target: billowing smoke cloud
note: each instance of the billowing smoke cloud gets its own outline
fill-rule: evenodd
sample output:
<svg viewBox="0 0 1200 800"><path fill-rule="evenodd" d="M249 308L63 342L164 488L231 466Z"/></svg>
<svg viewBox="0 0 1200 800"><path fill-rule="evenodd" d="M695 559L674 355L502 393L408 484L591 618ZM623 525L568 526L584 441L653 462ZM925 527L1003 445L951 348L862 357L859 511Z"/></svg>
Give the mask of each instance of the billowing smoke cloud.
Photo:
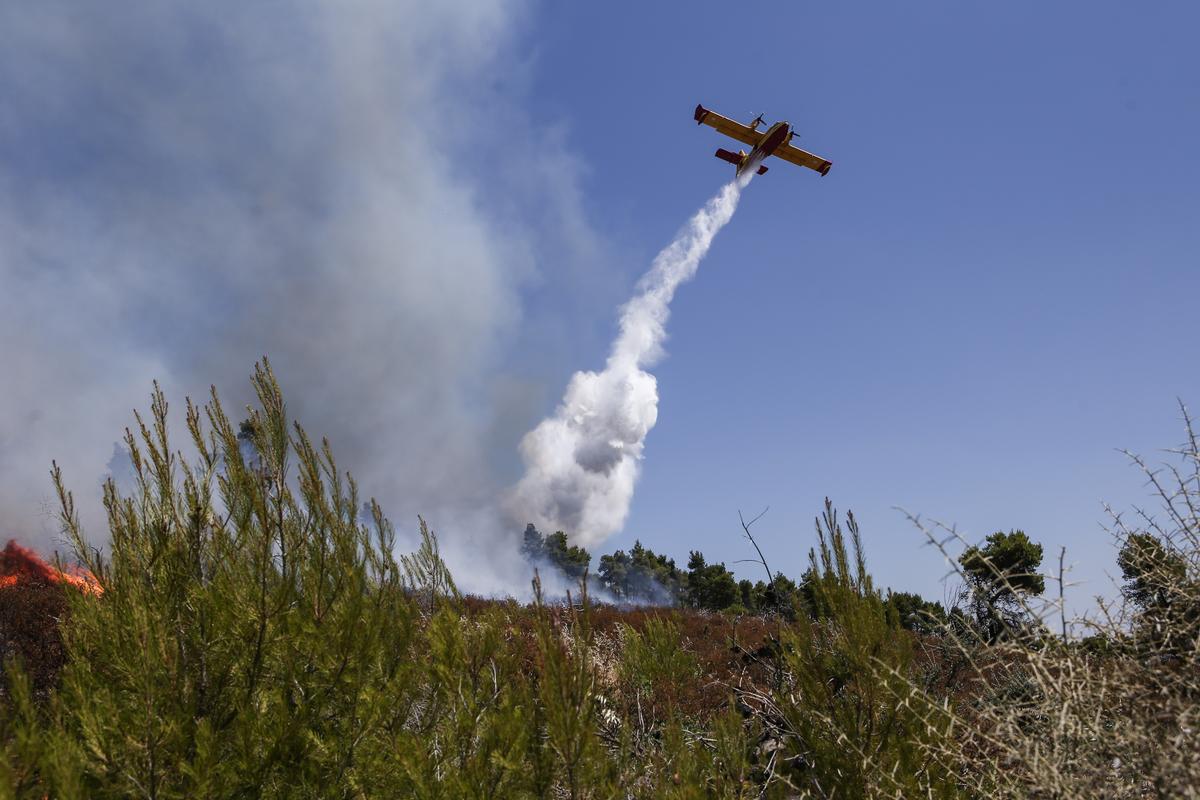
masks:
<svg viewBox="0 0 1200 800"><path fill-rule="evenodd" d="M91 537L103 543L97 491L121 432L157 377L178 409L185 393L202 399L215 383L233 415L245 403L252 364L269 354L293 413L312 433L329 437L340 460L405 532L421 511L443 535L443 547L465 588L487 592L526 582L505 574L511 540L480 565L479 553L499 531L494 499L511 479L497 477L487 449L504 440L508 453L521 429L497 433L496 394L507 396L500 363L519 326L521 286L576 273L599 248L581 213L571 156L518 111L524 55L520 51L522 4L514 0L349 0L345 2L247 3L230 0L126 0L116 3L45 0L0 4L0 393L0 534L19 536L42 548L56 544L47 468L57 458L83 506ZM535 261L556 267L538 277Z"/></svg>
<svg viewBox="0 0 1200 800"><path fill-rule="evenodd" d="M745 177L729 184L692 217L670 245L660 252L639 285L637 294L621 309L619 332L602 372L579 371L571 378L559 409L523 438L520 448L527 470L508 498L509 511L515 519L528 519L543 530L563 530L582 546L595 545L623 527L630 507L646 436L656 423L658 398L656 378L645 370L661 358L670 303L677 288L693 276L717 233L731 220L743 188L753 174L753 169L744 171Z"/></svg>

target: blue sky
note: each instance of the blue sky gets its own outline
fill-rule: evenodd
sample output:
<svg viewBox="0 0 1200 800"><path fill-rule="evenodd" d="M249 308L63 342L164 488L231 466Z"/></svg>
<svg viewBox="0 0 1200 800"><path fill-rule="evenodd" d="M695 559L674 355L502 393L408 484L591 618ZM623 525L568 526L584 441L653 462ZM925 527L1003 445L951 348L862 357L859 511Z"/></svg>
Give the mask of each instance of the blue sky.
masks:
<svg viewBox="0 0 1200 800"><path fill-rule="evenodd" d="M91 507L120 432L157 377L177 401L216 384L233 408L243 403L253 360L270 354L298 417L321 434L405 530L419 511L443 531L454 568L501 560L491 505L520 472L516 442L557 404L573 371L603 366L617 312L656 253L733 172L711 152L729 143L690 119L697 101L734 118L790 119L803 146L835 162L827 178L780 163L749 187L737 214L673 305L667 359L654 368L661 397L629 523L601 551L642 541L685 562L690 548L727 563L749 556L736 516L772 507L756 528L774 568L800 573L824 496L857 514L878 582L940 599L945 567L895 507L958 524L970 538L1017 527L1076 564L1079 608L1114 569L1101 502L1125 509L1149 496L1117 447L1150 455L1183 437L1175 398L1200 403L1194 360L1200 199L1200 65L1194 4L1060 3L542 3L511 0L355 0L340 5L140 2L104 7L50 0L0 8L0 372L12 380L0 398L0 512L15 535L53 545L45 466L56 457ZM481 591L507 591L512 576L472 584Z"/></svg>
<svg viewBox="0 0 1200 800"><path fill-rule="evenodd" d="M938 597L944 567L894 505L956 524L975 538L997 529L1023 528L1055 556L1063 544L1076 568L1081 603L1115 571L1101 504L1147 503L1143 482L1115 448L1154 453L1183 437L1175 400L1200 397L1194 362L1200 203L1200 56L1191 37L1200 16L1189 4L1061 3L782 4L757 10L718 3L617 3L548 5L534 25L534 114L567 123L572 147L588 168L583 184L590 214L640 258L621 266L632 277L729 169L710 155L720 137L689 122L696 101L746 122L757 113L792 121L803 146L835 162L828 178L780 164L749 188L737 216L674 305L668 359L657 368L661 400L631 518L615 546L639 539L683 557L690 547L729 561L751 555L738 533L736 512L772 507L758 528L776 567L799 572L824 495L860 517L872 569L882 583ZM597 330L590 361L599 361L608 334Z"/></svg>

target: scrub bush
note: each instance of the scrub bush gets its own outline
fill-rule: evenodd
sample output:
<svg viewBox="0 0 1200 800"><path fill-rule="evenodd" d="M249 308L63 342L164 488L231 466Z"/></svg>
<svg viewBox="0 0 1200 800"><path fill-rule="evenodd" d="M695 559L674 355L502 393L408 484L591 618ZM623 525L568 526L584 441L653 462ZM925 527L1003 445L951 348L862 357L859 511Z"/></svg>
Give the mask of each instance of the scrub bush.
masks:
<svg viewBox="0 0 1200 800"><path fill-rule="evenodd" d="M136 481L127 495L110 482L103 489L111 544L105 553L88 546L62 475L54 468L64 531L100 589L89 592L33 583L16 595L0 587L0 628L7 660L0 703L0 798L630 798L1189 797L1200 787L1200 660L1200 443L1192 432L1169 469L1145 469L1163 504L1161 514L1113 519L1125 587L1122 603L1075 627L1080 638L1050 632L1027 571L989 562L987 546L956 563L946 531L919 523L953 563L986 580L987 597L1020 625L988 630L996 615L937 610L915 596L882 594L872 585L854 516L841 522L828 500L803 582L776 587L795 613L749 616L685 608L619 608L591 603L585 573L576 600L545 602L536 583L534 604L463 596L440 557L436 536L421 519L417 552L397 557L394 530L376 503L363 501L325 442L315 443L288 416L277 382L265 361L252 377L259 403L244 423L233 424L214 393L206 406L186 405L187 455L169 440L166 397L155 387L149 410L125 436ZM646 564L685 579L672 563L635 547L636 559L604 561L606 591L634 593ZM755 600L756 588L732 584L752 605L781 606Z"/></svg>

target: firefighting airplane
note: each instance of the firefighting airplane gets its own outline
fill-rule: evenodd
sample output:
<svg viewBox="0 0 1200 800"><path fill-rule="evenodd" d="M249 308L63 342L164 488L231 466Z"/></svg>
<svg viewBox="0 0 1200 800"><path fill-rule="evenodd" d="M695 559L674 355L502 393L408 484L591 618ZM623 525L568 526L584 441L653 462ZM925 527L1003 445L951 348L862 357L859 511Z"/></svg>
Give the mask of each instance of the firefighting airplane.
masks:
<svg viewBox="0 0 1200 800"><path fill-rule="evenodd" d="M706 124L723 134L751 146L753 150L748 154L742 150L737 153L718 148L714 156L735 165L739 176L748 167L758 165L757 174L761 175L768 171L767 166L761 166L761 162L771 155L794 164L812 169L825 176L831 167L831 162L793 146L789 143L796 134L787 121L776 122L763 133L756 130L764 122L761 114L751 124L747 126L697 105L694 114L697 124Z"/></svg>

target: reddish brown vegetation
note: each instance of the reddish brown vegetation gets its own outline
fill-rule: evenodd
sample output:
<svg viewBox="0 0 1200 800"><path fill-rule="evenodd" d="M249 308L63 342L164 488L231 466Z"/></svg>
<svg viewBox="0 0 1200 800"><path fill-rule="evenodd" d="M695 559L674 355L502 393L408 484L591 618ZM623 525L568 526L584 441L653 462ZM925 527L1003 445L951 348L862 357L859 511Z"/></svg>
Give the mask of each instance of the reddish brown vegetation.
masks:
<svg viewBox="0 0 1200 800"><path fill-rule="evenodd" d="M62 571L48 564L35 553L11 540L0 553L0 659L16 658L23 664L36 696L43 696L52 686L65 659L59 625L67 610L67 599L64 593L64 586L74 586L90 593L100 594L100 588L94 577L84 571Z"/></svg>
<svg viewBox="0 0 1200 800"><path fill-rule="evenodd" d="M599 679L603 689L614 689L619 680L615 670L623 652L623 626L641 633L652 619L667 620L679 630L682 648L695 657L697 672L693 679L680 682L657 681L646 694L640 712L648 722L661 722L668 708L693 720L707 720L724 709L736 689L766 689L776 679L778 639L782 623L779 619L753 616L733 616L711 612L663 607L620 607L596 603L590 607L586 618L595 641L594 655L599 659ZM535 608L511 600L503 601L468 596L463 598L465 614L474 616L490 612L505 616L510 638L522 642L522 657L532 675L539 671ZM552 604L545 609L555 630L566 631L577 617L578 609ZM627 695L618 689L616 696ZM626 697L633 704L635 697Z"/></svg>

